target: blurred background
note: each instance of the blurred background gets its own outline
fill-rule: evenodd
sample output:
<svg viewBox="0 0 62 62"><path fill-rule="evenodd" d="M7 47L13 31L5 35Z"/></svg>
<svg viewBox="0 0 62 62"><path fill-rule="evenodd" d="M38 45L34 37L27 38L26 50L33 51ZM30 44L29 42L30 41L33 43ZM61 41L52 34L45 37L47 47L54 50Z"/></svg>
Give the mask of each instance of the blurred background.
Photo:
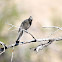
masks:
<svg viewBox="0 0 62 62"><path fill-rule="evenodd" d="M31 26L28 30L32 35L33 33L33 36L37 39L43 38L47 38L50 34L56 30L58 29L50 28L41 28L44 26L57 26L62 27L62 0L0 0L0 41L4 42L7 45L11 45L9 44L15 43L16 40L18 36L18 32L18 28L13 27L13 28L9 30L9 29L11 26L7 24L12 24L18 27L19 27L22 21L28 18L30 17L28 16L32 16L33 17L33 21ZM15 47L14 51L14 55L13 62L62 62L62 41L57 41L59 42L54 42L46 48L42 50L37 53L31 50L30 49L30 48L35 47L40 44L42 43L33 43L24 45L20 45L16 47ZM6 52L1 55L0 56L0 62L10 62L11 58L12 48L11 48L7 50L6 51ZM24 33L20 40L20 42L22 41L26 41L24 42L31 40L32 40L32 38L29 34L25 33ZM62 31L59 30L51 36L49 37L52 38L56 38L62 36ZM11 31L14 30L16 31ZM16 28L17 30L15 30ZM1 45L0 47L2 47Z"/></svg>

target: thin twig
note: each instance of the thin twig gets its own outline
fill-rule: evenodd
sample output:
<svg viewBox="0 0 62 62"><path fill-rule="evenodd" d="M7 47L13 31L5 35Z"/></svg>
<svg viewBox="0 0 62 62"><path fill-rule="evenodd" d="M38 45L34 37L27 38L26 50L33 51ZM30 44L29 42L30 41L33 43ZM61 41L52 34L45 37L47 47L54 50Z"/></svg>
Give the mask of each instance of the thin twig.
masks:
<svg viewBox="0 0 62 62"><path fill-rule="evenodd" d="M13 58L14 52L14 46L12 50L11 62L13 62Z"/></svg>
<svg viewBox="0 0 62 62"><path fill-rule="evenodd" d="M51 37L52 35L56 33L59 29L57 29L57 30L50 34L47 38Z"/></svg>
<svg viewBox="0 0 62 62"><path fill-rule="evenodd" d="M20 28L16 26L7 22L5 23L13 27Z"/></svg>
<svg viewBox="0 0 62 62"><path fill-rule="evenodd" d="M23 29L23 31L31 35L33 39L35 39L36 40L34 36L26 30Z"/></svg>
<svg viewBox="0 0 62 62"><path fill-rule="evenodd" d="M56 28L60 30L62 30L62 27L52 26L48 27L41 27L44 28Z"/></svg>

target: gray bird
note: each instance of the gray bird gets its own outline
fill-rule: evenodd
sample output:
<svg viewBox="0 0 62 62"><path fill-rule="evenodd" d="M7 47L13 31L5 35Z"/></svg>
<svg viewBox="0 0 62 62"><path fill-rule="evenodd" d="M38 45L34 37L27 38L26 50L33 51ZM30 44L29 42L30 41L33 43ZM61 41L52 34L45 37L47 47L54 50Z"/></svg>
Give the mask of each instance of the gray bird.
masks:
<svg viewBox="0 0 62 62"><path fill-rule="evenodd" d="M24 20L21 24L18 32L22 31L21 30L21 29L25 29L26 30L31 26L33 18L32 17L31 15L28 19Z"/></svg>
<svg viewBox="0 0 62 62"><path fill-rule="evenodd" d="M18 31L19 35L17 41L19 40L23 33L23 30L22 29L26 30L31 26L33 18L32 17L31 15L30 17L22 22ZM30 35L34 38L31 34Z"/></svg>

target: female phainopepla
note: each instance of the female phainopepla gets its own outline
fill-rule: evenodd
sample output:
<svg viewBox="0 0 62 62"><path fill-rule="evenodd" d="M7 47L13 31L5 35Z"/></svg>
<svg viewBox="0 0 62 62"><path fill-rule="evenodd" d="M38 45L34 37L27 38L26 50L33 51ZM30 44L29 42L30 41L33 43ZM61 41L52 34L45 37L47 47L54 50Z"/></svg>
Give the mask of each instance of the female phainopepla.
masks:
<svg viewBox="0 0 62 62"><path fill-rule="evenodd" d="M22 22L18 31L19 35L17 39L17 42L19 40L23 33L23 30L26 30L31 26L33 18L32 17L31 15L30 17ZM33 35L29 33L26 31L25 32L29 34L36 40L33 36Z"/></svg>

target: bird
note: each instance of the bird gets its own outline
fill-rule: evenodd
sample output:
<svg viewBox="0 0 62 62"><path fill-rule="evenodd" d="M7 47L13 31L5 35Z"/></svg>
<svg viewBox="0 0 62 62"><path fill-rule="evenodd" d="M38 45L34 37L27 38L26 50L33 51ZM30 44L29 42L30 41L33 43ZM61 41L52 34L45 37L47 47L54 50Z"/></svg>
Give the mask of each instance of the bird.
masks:
<svg viewBox="0 0 62 62"><path fill-rule="evenodd" d="M25 30L29 29L30 25L31 26L33 18L32 17L31 15L30 17L22 22L20 26L18 31L19 35L17 39L17 42L23 34L23 28ZM33 37L31 34L30 35Z"/></svg>
<svg viewBox="0 0 62 62"><path fill-rule="evenodd" d="M26 30L31 26L33 18L32 17L31 15L28 19L24 20L21 24L18 32L22 31L21 30L21 29L25 29Z"/></svg>

